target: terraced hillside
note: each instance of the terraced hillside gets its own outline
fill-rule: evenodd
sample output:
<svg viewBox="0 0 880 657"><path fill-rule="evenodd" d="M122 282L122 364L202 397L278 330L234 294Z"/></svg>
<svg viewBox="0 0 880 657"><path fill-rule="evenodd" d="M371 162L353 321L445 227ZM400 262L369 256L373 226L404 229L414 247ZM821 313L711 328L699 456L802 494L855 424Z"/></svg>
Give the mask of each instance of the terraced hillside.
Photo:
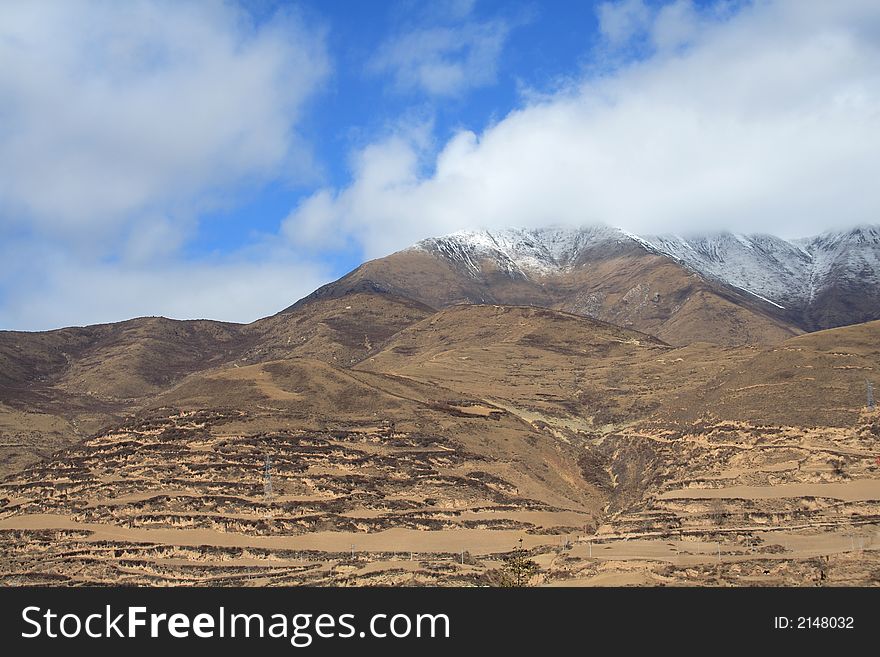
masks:
<svg viewBox="0 0 880 657"><path fill-rule="evenodd" d="M455 306L439 311L361 292L266 320L266 342L240 340L236 357L178 378L123 417L12 472L0 484L0 581L6 584L223 584L444 585L497 583L512 550L521 546L540 567L532 584L733 585L878 584L880 574L880 413L865 409L865 382L880 369L880 321L801 336L770 346L725 347L701 342L675 348L651 336L564 312L519 306ZM357 316L370 317L371 329L357 325Z"/></svg>
<svg viewBox="0 0 880 657"><path fill-rule="evenodd" d="M159 407L112 430L93 437L4 481L1 532L3 558L2 573L5 583L257 583L478 582L483 572L474 562L505 552L524 534L529 547L556 545L560 536L595 526L602 493L578 480L575 451L568 445L539 440L533 429L505 411L449 391L374 374L350 374L315 361L290 360L226 370L188 380L172 393L181 408ZM219 389L248 409L196 410ZM267 457L272 493L265 491Z"/></svg>
<svg viewBox="0 0 880 657"><path fill-rule="evenodd" d="M340 303L313 303L294 314L282 313L245 325L203 321L178 321L161 318L142 318L119 323L33 333L0 331L0 475L11 473L126 417L192 374L224 366L243 365L287 358L309 357L347 367L381 348L385 341L401 329L428 316L433 310L415 302L386 295L350 294Z"/></svg>

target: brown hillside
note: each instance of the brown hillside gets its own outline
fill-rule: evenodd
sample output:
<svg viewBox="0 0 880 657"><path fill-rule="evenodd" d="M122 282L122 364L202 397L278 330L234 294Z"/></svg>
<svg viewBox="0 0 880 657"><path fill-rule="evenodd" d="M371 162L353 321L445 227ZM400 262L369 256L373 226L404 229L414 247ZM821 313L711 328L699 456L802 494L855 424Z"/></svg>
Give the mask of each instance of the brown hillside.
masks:
<svg viewBox="0 0 880 657"><path fill-rule="evenodd" d="M492 259L479 260L479 272L464 268L432 252L410 249L366 263L346 276L319 289L293 306L296 310L318 300L338 298L353 291L374 290L416 300L436 309L462 303L542 306L575 313L659 336L669 344L683 345L698 341L729 345L777 343L802 331L771 313L764 304L733 289L704 280L667 258L650 253L634 244L610 250L595 250L584 254L575 267L560 274L537 275L502 271Z"/></svg>

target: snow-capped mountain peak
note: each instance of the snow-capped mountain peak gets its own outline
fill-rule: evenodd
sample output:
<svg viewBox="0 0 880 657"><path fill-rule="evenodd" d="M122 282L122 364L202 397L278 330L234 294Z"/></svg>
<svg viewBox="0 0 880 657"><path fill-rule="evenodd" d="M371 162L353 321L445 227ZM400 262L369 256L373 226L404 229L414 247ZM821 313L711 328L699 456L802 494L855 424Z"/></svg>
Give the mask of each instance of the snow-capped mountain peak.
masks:
<svg viewBox="0 0 880 657"><path fill-rule="evenodd" d="M706 277L726 283L781 307L786 304L809 295L809 270L811 266L811 256L795 244L770 235L747 235L725 232L721 233L685 237L674 235L649 236L645 238L657 251L672 258L686 267Z"/></svg>
<svg viewBox="0 0 880 657"><path fill-rule="evenodd" d="M488 259L496 270L506 271L513 278L534 278L557 275L577 267L584 253L591 249L610 249L618 245L634 246L671 259L699 275L734 287L779 308L808 304L819 292L841 279L880 286L880 226L861 226L848 230L827 232L812 238L789 240L765 234L750 235L728 232L682 235L671 234L639 235L601 224L577 228L555 227L532 229L513 228L498 230L463 231L421 241L411 248L430 252L464 268L474 277L480 277Z"/></svg>
<svg viewBox="0 0 880 657"><path fill-rule="evenodd" d="M547 275L574 267L575 260L587 247L614 241L621 242L631 239L624 231L602 225L577 228L555 227L533 229L511 228L498 230L460 231L445 236L423 240L410 248L437 253L451 260L461 262L476 276L480 271L479 260L488 257L503 269L524 276Z"/></svg>

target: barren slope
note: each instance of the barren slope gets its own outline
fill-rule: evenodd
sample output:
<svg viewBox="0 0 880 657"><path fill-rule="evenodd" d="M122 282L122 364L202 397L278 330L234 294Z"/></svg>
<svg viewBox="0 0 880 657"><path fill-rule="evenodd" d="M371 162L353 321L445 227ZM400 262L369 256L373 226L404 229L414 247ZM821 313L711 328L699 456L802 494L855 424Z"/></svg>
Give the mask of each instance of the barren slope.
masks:
<svg viewBox="0 0 880 657"><path fill-rule="evenodd" d="M160 406L7 479L0 488L5 499L0 510L0 545L4 583L345 583L360 566L382 578L411 552L419 556L396 576L422 583L475 581L482 570L464 562L462 551L483 557L508 551L523 534L529 547L557 544L560 531L570 533L592 524L605 501L604 493L582 479L575 449L542 435L514 415L445 389L378 374L347 372L314 360L290 359L193 375L156 401L177 407ZM264 458L269 457L273 494L264 494ZM436 562L451 558L459 567L437 569ZM376 570L376 555L389 564ZM228 406L206 410L207 404Z"/></svg>
<svg viewBox="0 0 880 657"><path fill-rule="evenodd" d="M20 332L0 332L0 473L12 471L121 419L193 373L217 367L305 356L347 366L378 350L391 335L430 314L431 309L409 300L374 294L352 294L335 302L310 304L295 312L283 313L245 325L205 321L179 321L162 318L142 318L119 323L32 333Z"/></svg>
<svg viewBox="0 0 880 657"><path fill-rule="evenodd" d="M683 345L697 340L721 344L776 343L801 331L773 314L773 306L735 289L709 282L665 257L650 252L637 243L616 243L583 251L571 269L536 272L507 268L496 260L476 253L466 256L448 253L442 249L409 249L366 263L346 276L321 288L291 307L298 309L320 299L333 299L358 290L375 290L413 299L436 308L462 303L540 306L563 310L660 336L670 344Z"/></svg>

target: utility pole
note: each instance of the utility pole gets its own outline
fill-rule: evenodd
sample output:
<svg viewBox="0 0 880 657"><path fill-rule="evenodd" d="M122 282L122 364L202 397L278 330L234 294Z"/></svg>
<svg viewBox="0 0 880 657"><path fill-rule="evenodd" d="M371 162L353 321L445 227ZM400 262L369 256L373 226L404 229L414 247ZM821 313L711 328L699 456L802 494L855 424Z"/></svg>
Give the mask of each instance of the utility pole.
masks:
<svg viewBox="0 0 880 657"><path fill-rule="evenodd" d="M867 406L868 410L873 411L876 407L874 398L873 389L873 385L871 381L866 381L867 395Z"/></svg>
<svg viewBox="0 0 880 657"><path fill-rule="evenodd" d="M266 454L264 465L264 496L268 498L272 496L273 493L271 477L271 464L270 457Z"/></svg>
<svg viewBox="0 0 880 657"><path fill-rule="evenodd" d="M516 572L516 577L517 587L522 587L523 585L524 575L521 568L518 568ZM523 540L521 537L518 542L519 548L516 552L518 559L522 559L524 555L523 544Z"/></svg>

